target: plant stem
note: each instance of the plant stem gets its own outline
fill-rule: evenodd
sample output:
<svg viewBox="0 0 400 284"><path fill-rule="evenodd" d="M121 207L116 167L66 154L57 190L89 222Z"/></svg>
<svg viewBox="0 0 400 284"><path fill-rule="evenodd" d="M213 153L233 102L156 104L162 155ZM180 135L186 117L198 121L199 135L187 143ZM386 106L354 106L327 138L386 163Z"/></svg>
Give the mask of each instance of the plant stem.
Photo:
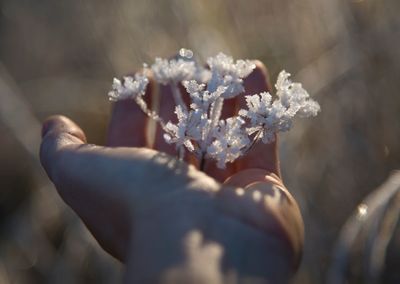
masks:
<svg viewBox="0 0 400 284"><path fill-rule="evenodd" d="M135 100L135 101L145 115L146 115L160 124L161 128L167 133L168 133L168 129L167 131L164 121L161 118L156 112L152 111L149 110L145 101L140 97L136 97Z"/></svg>
<svg viewBox="0 0 400 284"><path fill-rule="evenodd" d="M211 129L215 128L218 124L219 120L221 116L224 100L224 98L220 97L212 104L211 115L210 113L211 125Z"/></svg>
<svg viewBox="0 0 400 284"><path fill-rule="evenodd" d="M183 161L185 153L185 150L183 146L180 146L178 150L179 160L182 161Z"/></svg>
<svg viewBox="0 0 400 284"><path fill-rule="evenodd" d="M205 159L203 154L200 159L200 166L199 167L200 171L203 171L204 173L205 163Z"/></svg>
<svg viewBox="0 0 400 284"><path fill-rule="evenodd" d="M176 83L172 83L170 84L171 88L173 97L176 105L180 105L183 109L183 110L187 111L187 107L184 101L183 100L182 95L177 84Z"/></svg>
<svg viewBox="0 0 400 284"><path fill-rule="evenodd" d="M217 126L221 116L224 101L223 97L219 98L214 102L212 103L210 113L210 118L211 122L209 127L206 139L207 143L205 144L209 144L211 137L211 133L214 128L217 127Z"/></svg>
<svg viewBox="0 0 400 284"><path fill-rule="evenodd" d="M248 152L255 144L255 143L259 141L261 133L262 133L262 130L261 130L259 131L258 131L250 145L243 151L244 153L244 154Z"/></svg>

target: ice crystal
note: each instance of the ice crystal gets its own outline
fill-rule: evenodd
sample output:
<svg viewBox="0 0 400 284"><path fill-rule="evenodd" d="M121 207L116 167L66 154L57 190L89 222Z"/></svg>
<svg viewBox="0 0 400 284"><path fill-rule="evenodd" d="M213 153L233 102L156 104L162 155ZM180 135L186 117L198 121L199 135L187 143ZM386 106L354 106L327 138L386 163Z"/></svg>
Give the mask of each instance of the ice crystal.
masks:
<svg viewBox="0 0 400 284"><path fill-rule="evenodd" d="M270 93L264 92L254 95L246 96L247 110L243 109L239 111L239 115L250 120L250 127L246 129L250 135L257 132L264 143L274 142L275 133L279 132L288 131L291 127L295 116L306 117L315 116L320 109L318 103L312 100L306 90L302 87L300 83L294 83L289 80L290 74L283 70L279 75L275 86L277 90L277 99L273 101Z"/></svg>
<svg viewBox="0 0 400 284"><path fill-rule="evenodd" d="M238 60L234 62L233 58L222 53L219 53L217 56L209 58L207 61L209 67L211 71L211 77L208 83L208 89L212 91L216 90L220 86L225 86L226 90L223 95L224 98L232 98L239 94L244 92L243 79L247 77L256 67L255 62L248 60Z"/></svg>
<svg viewBox="0 0 400 284"><path fill-rule="evenodd" d="M227 87L219 86L213 93L205 89L205 84L199 84L194 79L190 81L184 81L183 84L191 98L191 107L194 109L200 108L204 111L207 111L212 103L214 103L225 91Z"/></svg>
<svg viewBox="0 0 400 284"><path fill-rule="evenodd" d="M136 73L135 77L129 76L125 76L122 80L115 78L113 79L112 90L108 94L110 100L115 101L127 99L133 99L138 96L142 96L145 94L146 88L149 82L148 78L144 75L140 73Z"/></svg>
<svg viewBox="0 0 400 284"><path fill-rule="evenodd" d="M196 65L194 61L188 60L182 58L167 60L169 59L156 58L154 63L151 67L151 69L157 82L165 85L171 83L176 84L184 80L189 80L195 77L196 71Z"/></svg>
<svg viewBox="0 0 400 284"><path fill-rule="evenodd" d="M243 126L245 122L242 118L235 116L237 117L231 117L225 120L220 120L217 128L212 129L213 141L207 149L207 155L217 161L217 166L220 168L224 168L226 163L235 161L239 157L243 154L243 151L251 142L246 132L244 131Z"/></svg>
<svg viewBox="0 0 400 284"><path fill-rule="evenodd" d="M176 145L182 159L185 149L191 152L203 163L204 159L211 159L216 161L219 168L224 168L226 164L233 162L241 156L246 154L259 139L266 143L274 142L276 133L290 130L295 117L308 117L317 115L320 109L318 103L312 100L307 92L300 83L293 82L289 79L290 74L284 71L279 74L276 84L276 98L267 92L245 96L247 108L239 110L238 115L226 118L221 118L224 101L239 95L245 92L243 81L256 67L254 61L246 60L240 60L234 61L233 58L222 53L208 59L208 70L194 60L192 51L187 49L181 49L177 57L171 60L156 58L155 62L150 68L156 82L170 86L176 106L175 111L177 121L164 123L157 113L149 110L143 97L149 80L143 73L139 73L134 76L127 76L122 79L114 79L109 96L110 100L116 101L127 99L134 99L144 113L158 122L164 131L165 142ZM182 93L179 88L179 83L184 86L190 99L189 106L184 102ZM149 69L145 64L145 71Z"/></svg>
<svg viewBox="0 0 400 284"><path fill-rule="evenodd" d="M167 143L171 144L175 144L178 148L184 145L189 151L194 152L195 148L192 141L200 141L202 137L202 129L204 129L204 124L207 122L202 111L198 110L193 110L189 112L185 110L180 106L176 106L175 110L175 114L177 115L178 122L179 123L175 124L169 121L166 126L167 133L164 134L164 137Z"/></svg>

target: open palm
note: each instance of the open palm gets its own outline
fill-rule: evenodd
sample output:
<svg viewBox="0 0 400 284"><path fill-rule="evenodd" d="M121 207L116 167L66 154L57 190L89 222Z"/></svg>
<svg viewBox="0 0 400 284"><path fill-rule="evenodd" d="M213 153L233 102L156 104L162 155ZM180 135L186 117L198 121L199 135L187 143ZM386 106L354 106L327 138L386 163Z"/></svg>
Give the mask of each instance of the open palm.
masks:
<svg viewBox="0 0 400 284"><path fill-rule="evenodd" d="M149 121L132 100L115 103L109 129L107 147L86 144L86 139L82 130L69 119L59 116L53 117L46 121L43 128L43 140L41 148L41 161L61 196L81 218L104 249L127 264L126 282L149 283L167 282L174 283L221 283L253 279L275 283L285 282L298 266L303 242L303 224L297 204L281 182L276 143L265 145L259 142L243 157L223 170L217 168L213 162L207 161L203 172L198 170L197 161L188 154L185 162L177 162L175 147L164 143L160 129L155 129L155 137L148 131ZM168 86L160 86L150 83L146 95L149 105L158 101L160 117L174 122L174 102ZM264 67L258 62L258 67L245 81L246 93L253 94L270 89ZM233 116L244 103L244 95L226 102L223 116Z"/></svg>

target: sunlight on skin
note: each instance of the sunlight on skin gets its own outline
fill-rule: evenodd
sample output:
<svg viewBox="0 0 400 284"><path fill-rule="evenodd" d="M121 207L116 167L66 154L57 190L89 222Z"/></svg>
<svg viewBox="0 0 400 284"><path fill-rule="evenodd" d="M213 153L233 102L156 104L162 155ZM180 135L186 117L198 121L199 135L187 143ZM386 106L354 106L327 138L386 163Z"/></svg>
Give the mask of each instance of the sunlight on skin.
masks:
<svg viewBox="0 0 400 284"><path fill-rule="evenodd" d="M244 189L242 188L237 188L236 190L235 188L235 193L239 196L243 196L245 193Z"/></svg>
<svg viewBox="0 0 400 284"><path fill-rule="evenodd" d="M257 190L256 190L252 192L252 196L254 201L257 202L261 201L262 197L261 192Z"/></svg>
<svg viewBox="0 0 400 284"><path fill-rule="evenodd" d="M220 265L223 254L223 250L219 244L215 243L206 243L201 232L196 230L192 230L186 235L184 241L185 252L188 260L187 265L180 267L171 269L166 272L164 278L166 283L193 283L193 278L195 283L224 283L220 273Z"/></svg>
<svg viewBox="0 0 400 284"><path fill-rule="evenodd" d="M293 265L297 266L300 259L304 240L304 226L299 208L296 202L285 187L277 175L266 172L260 169L251 169L240 172L228 179L224 184L229 185L241 186L235 190L234 194L224 189L219 193L225 201L224 208L236 216L256 226L269 233L273 233L286 240L293 250ZM239 204L238 199L247 200ZM238 206L240 204L248 204L244 207ZM268 216L273 218L264 218ZM249 179L253 180L250 183Z"/></svg>

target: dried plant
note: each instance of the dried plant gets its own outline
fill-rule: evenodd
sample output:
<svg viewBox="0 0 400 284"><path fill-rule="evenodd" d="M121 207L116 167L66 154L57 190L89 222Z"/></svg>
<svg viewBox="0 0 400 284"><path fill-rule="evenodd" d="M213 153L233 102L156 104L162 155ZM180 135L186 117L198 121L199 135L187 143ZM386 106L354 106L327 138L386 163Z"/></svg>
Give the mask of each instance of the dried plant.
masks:
<svg viewBox="0 0 400 284"><path fill-rule="evenodd" d="M225 100L230 100L245 92L243 80L252 73L256 66L252 60L235 60L231 57L221 53L207 60L208 70L194 60L192 51L185 49L180 49L178 57L171 60L156 58L154 64L149 67L145 63L143 71L132 76L126 76L120 80L115 78L108 98L113 101L132 99L137 103L145 114L158 122L163 130L165 141L170 144L175 144L181 160L186 150L192 153L199 159L201 166L206 158L215 160L219 168L225 168L226 164L233 162L241 156L245 155L250 148L260 140L264 143L272 143L275 138L275 133L289 130L295 117L307 117L316 116L320 109L319 104L311 99L309 95L300 83L290 82L290 74L284 71L279 74L276 84L276 100L267 92L246 96L247 108L239 110L238 115L222 119L221 115ZM150 110L143 99L149 80L146 75L150 70L158 83L170 86L176 106L175 111L177 118L176 124L170 121L165 123L158 114ZM190 98L190 106L186 105L179 87L179 83L183 85Z"/></svg>

